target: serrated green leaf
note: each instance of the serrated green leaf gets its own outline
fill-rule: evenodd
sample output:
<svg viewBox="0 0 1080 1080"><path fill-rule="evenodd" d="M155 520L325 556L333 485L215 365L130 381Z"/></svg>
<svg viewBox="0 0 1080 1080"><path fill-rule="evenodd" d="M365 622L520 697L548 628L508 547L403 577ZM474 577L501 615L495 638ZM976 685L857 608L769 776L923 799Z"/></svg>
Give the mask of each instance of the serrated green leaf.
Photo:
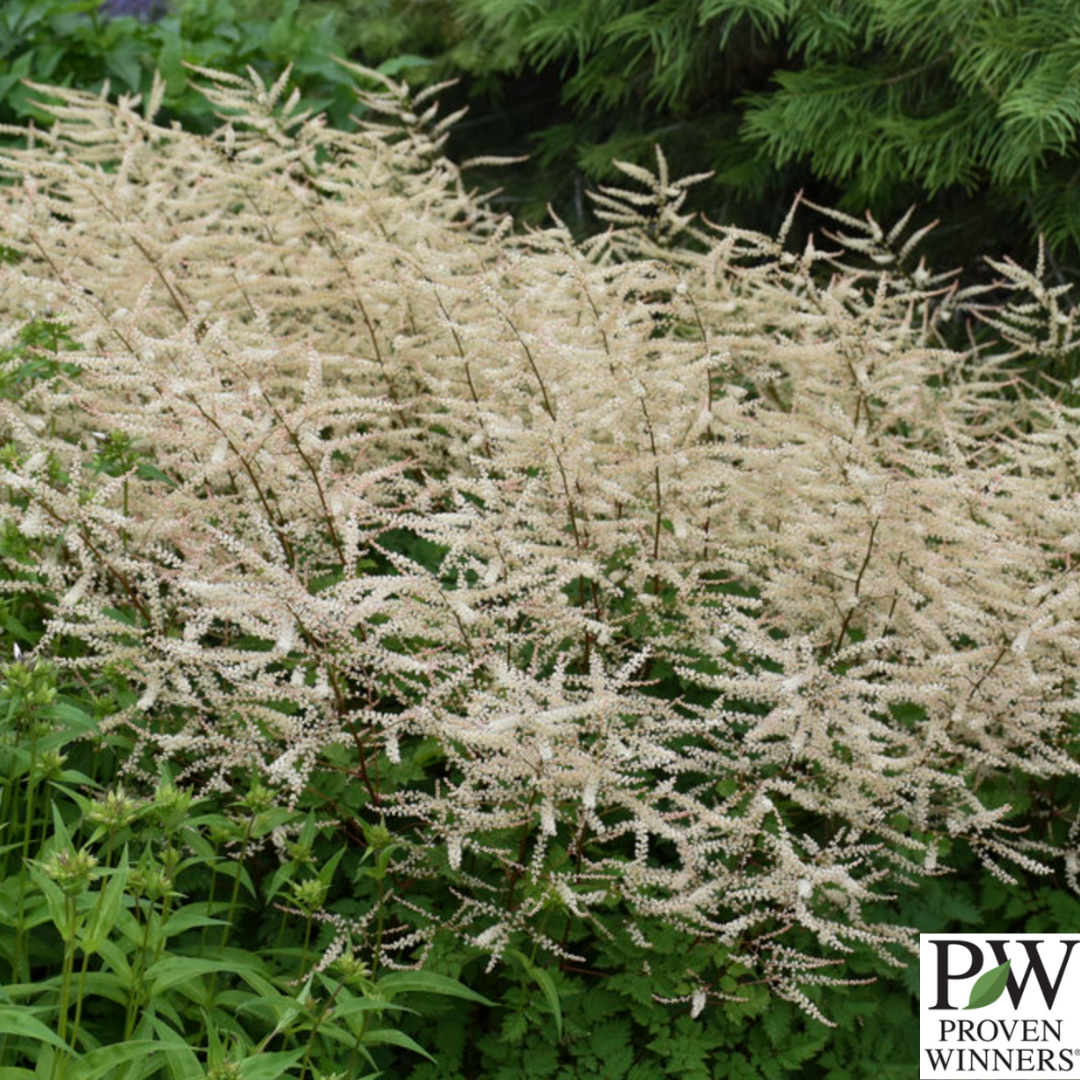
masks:
<svg viewBox="0 0 1080 1080"><path fill-rule="evenodd" d="M771 1045L778 1048L782 1046L785 1041L789 1036L793 1017L793 1007L783 1000L773 999L761 1019L762 1027Z"/></svg>

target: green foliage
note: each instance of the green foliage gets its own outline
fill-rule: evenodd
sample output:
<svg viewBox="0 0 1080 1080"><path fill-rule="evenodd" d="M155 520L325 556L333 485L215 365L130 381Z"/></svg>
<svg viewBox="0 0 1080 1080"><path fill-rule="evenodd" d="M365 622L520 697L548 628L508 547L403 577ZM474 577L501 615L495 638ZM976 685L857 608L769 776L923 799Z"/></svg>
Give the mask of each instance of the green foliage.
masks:
<svg viewBox="0 0 1080 1080"><path fill-rule="evenodd" d="M849 7L840 36L815 41L808 16L817 4L793 13L792 39L803 43L801 70L778 71L772 89L747 97L744 133L778 165L797 158L809 160L816 174L844 186L849 203L893 201L915 188L929 196L953 187L971 194L987 190L1010 201L1057 246L1080 240L1069 192L1075 167L1075 135L1080 119L1080 98L1075 87L1080 55L1076 40L1060 31L1073 14L1072 6L1057 0L1032 4L980 3L863 3Z"/></svg>
<svg viewBox="0 0 1080 1080"><path fill-rule="evenodd" d="M357 41L371 59L403 47L391 26L424 42L424 52L439 59L431 74L468 73L474 104L486 121L464 134L473 154L489 133L505 151L516 132L527 132L537 162L508 188L537 217L551 200L568 220L585 226L580 181L610 178L612 157L645 163L659 140L679 171L716 170L708 210L746 225L774 229L799 187L845 209L888 217L918 200L955 224L941 249L975 256L994 247L1023 256L1040 229L1059 253L1074 263L1080 223L1075 194L1080 116L1080 42L1068 31L1076 12L1069 0L1000 3L995 0L860 0L842 5L829 0L542 0L444 0L419 8L402 0L347 0L347 9L374 28ZM963 232L978 237L968 250Z"/></svg>
<svg viewBox="0 0 1080 1080"><path fill-rule="evenodd" d="M337 21L332 12L315 21L302 17L299 0L277 5L274 17L241 14L232 0L177 0L163 19L147 23L130 16L107 18L99 13L99 0L12 0L0 6L0 121L31 116L48 120L33 107L34 91L22 83L26 79L93 90L109 79L113 92L148 93L155 68L166 78L165 111L190 130L205 130L213 125L213 111L205 99L190 89L184 63L241 70L248 63L263 73L293 65L293 84L301 89L306 107L327 111L335 123L343 125L354 106L353 81L331 58L337 39Z"/></svg>
<svg viewBox="0 0 1080 1080"><path fill-rule="evenodd" d="M521 217L539 220L551 202L566 221L584 231L595 227L584 198L585 184L612 178L612 157L644 164L661 141L678 171L716 170L698 202L714 216L773 231L801 187L820 200L888 218L916 201L951 223L927 248L971 258L992 248L1029 262L1036 231L1044 232L1058 261L1073 263L1080 232L1076 179L1080 46L1065 32L1073 10L1068 0L1000 4L989 0L863 0L843 6L827 0L536 0L436 0L420 5L403 0L289 0L268 17L251 0L175 0L165 19L104 18L96 0L11 0L0 9L0 121L36 115L25 79L94 88L110 78L114 90L147 93L155 66L167 76L165 110L190 128L209 129L211 108L190 88L184 62L236 71L248 63L264 74L291 63L306 106L327 110L333 123L342 126L355 105L349 78L330 57L350 54L390 75L425 80L466 75L468 84L447 92L455 104L470 100L474 114L454 136L462 157L526 149L534 156L529 166L486 174Z"/></svg>
<svg viewBox="0 0 1080 1080"><path fill-rule="evenodd" d="M15 399L28 383L40 379L52 379L62 374L73 378L80 370L77 364L60 361L60 352L73 351L77 346L69 335L70 327L63 323L46 319L38 319L21 326L15 342L11 347L0 349L0 397Z"/></svg>
<svg viewBox="0 0 1080 1080"><path fill-rule="evenodd" d="M240 798L195 799L165 771L154 784L136 780L128 790L116 782L117 769L131 751L129 739L99 734L95 719L123 708L125 692L101 681L79 686L50 664L17 661L0 671L0 794L5 810L6 842L0 850L0 962L4 983L0 1020L0 1065L13 1076L37 1063L38 1075L83 1080L106 1076L187 1078L228 1075L232 1062L243 1079L330 1074L339 1063L375 1068L374 1053L429 1056L420 1043L398 1027L398 1019L415 1001L454 997L485 1005L488 999L444 975L420 972L382 974L355 961L348 951L326 970L315 967L311 916L331 892L355 894L355 858L346 872L334 827L317 828L311 811L285 811L268 806L257 781ZM272 875L256 839L296 822L301 843ZM304 895L318 885L312 904L278 910L282 882L289 877ZM18 612L25 625L34 625L33 611Z"/></svg>

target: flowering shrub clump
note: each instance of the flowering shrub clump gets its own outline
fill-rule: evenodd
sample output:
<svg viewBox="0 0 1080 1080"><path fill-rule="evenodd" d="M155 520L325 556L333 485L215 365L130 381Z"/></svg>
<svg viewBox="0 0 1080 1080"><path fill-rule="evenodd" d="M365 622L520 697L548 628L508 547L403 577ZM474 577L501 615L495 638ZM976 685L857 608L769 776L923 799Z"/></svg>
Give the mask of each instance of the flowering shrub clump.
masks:
<svg viewBox="0 0 1080 1080"><path fill-rule="evenodd" d="M6 592L34 595L50 616L40 653L67 642L61 667L107 673L134 689L132 704L103 723L135 735L128 772L150 780L166 758L180 782L223 792L254 767L286 805L325 776L347 776L384 879L377 900L356 919L322 915L391 966L417 963L441 927L499 957L527 937L564 959L589 935L627 934L640 945L659 921L709 957L689 982L654 989L700 1008L760 979L813 1013L812 989L835 958L863 946L899 964L913 933L882 916L883 902L921 877L947 873L949 849L962 840L1004 881L1010 864L1038 871L1063 854L1075 882L1074 829L1058 807L1021 817L1006 796L1016 779L1077 775L1078 409L1017 384L1011 361L1074 348L1074 316L1039 276L999 263L998 301L912 262L916 235L834 213L828 246L786 247L797 206L778 239L691 219L679 211L692 182L623 164L633 189L603 189L594 197L609 231L580 246L561 225L522 233L472 191L442 149L454 117L438 120L435 97L357 68L379 91L357 91L368 110L353 132L334 130L284 99L286 85L199 69L223 124L208 138L153 124L161 87L145 102L50 89L55 125L2 156L2 349L32 314L61 313L78 353L0 370L1 505ZM948 331L969 320L971 343L957 347Z"/></svg>

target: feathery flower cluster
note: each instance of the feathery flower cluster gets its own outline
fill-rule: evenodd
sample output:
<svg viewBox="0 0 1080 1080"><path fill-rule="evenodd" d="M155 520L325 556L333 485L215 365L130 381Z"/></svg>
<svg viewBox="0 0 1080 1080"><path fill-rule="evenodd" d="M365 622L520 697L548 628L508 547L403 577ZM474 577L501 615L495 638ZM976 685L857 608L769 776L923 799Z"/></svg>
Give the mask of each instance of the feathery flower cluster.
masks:
<svg viewBox="0 0 1080 1080"><path fill-rule="evenodd" d="M796 207L778 239L696 221L681 210L691 182L622 164L640 190L604 189L595 197L610 230L580 246L561 224L523 233L470 190L442 149L454 117L438 120L436 98L357 67L363 115L348 133L298 111L286 84L199 70L224 123L208 138L154 124L161 84L145 103L48 88L55 124L0 156L3 245L15 255L0 270L1 339L44 306L61 311L81 349L78 375L57 374L0 401L2 524L34 541L36 586L52 613L45 643L72 636L89 646L85 666L122 672L138 689L138 703L106 721L139 734L131 772L168 757L182 780L223 789L255 763L283 801L294 801L331 747L347 747L372 813L390 827L393 881L435 878L459 900L449 927L498 956L518 932L565 956L569 946L544 934L545 912L605 926L659 919L722 947L805 1007L824 954L911 944L911 931L869 918L867 907L939 867L942 845L964 839L1004 878L1008 861L1038 870L1056 850L986 798L988 777L1076 775L1079 413L1074 406L1010 383L1016 356L1076 348L1074 316L1034 273L997 266L1019 299L996 302L910 261L918 235L833 213L830 249L786 247ZM412 948L431 931L402 883L389 891L416 920L397 937ZM969 348L950 348L945 331L966 317L983 329ZM782 934L794 925L816 934L818 954L789 950ZM23 566L0 583L9 592L33 587ZM689 998L696 1014L719 989L697 985ZM395 766L424 752L420 781Z"/></svg>

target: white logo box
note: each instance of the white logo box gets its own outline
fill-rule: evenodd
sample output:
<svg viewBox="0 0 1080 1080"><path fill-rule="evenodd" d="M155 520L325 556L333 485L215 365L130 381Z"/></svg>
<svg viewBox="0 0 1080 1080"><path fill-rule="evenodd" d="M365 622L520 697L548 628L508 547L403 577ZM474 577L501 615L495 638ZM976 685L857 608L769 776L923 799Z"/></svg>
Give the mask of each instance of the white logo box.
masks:
<svg viewBox="0 0 1080 1080"><path fill-rule="evenodd" d="M920 934L920 1080L981 1080L985 1078L1051 1080L1080 1076L1080 934Z"/></svg>

